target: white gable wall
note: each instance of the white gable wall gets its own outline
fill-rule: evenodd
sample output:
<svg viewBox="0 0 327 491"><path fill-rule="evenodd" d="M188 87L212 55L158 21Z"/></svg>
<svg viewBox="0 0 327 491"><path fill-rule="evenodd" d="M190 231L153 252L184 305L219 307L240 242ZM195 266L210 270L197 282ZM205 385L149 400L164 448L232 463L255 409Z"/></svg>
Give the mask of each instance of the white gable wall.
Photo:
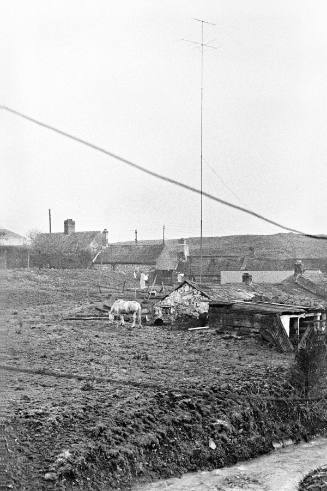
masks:
<svg viewBox="0 0 327 491"><path fill-rule="evenodd" d="M293 270L289 271L285 270L281 271L221 271L221 284L232 283L242 283L242 277L244 273L251 274L253 283L277 283L281 282L289 277L294 274Z"/></svg>

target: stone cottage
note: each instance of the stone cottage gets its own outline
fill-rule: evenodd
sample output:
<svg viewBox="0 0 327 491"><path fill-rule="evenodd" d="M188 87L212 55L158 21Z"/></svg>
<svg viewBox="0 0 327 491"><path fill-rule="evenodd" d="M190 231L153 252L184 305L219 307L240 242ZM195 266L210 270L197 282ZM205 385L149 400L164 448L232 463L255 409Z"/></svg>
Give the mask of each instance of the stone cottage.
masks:
<svg viewBox="0 0 327 491"><path fill-rule="evenodd" d="M111 244L99 254L95 261L95 266L99 268L107 268L114 271L133 272L140 274L147 274L149 284L161 285L162 283L166 285L171 285L177 281L179 271L183 269L183 265L187 258L188 254L188 248L184 239L180 239L177 246L170 248L165 243L154 243L146 244L142 243L124 244Z"/></svg>

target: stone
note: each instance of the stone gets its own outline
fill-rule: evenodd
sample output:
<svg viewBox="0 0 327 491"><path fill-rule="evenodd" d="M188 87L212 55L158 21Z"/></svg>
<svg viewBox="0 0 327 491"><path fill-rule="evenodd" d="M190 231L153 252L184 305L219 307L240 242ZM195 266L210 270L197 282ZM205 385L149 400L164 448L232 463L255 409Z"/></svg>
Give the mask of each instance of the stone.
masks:
<svg viewBox="0 0 327 491"><path fill-rule="evenodd" d="M58 477L56 473L54 472L49 472L44 475L44 479L48 481L53 481L57 480Z"/></svg>

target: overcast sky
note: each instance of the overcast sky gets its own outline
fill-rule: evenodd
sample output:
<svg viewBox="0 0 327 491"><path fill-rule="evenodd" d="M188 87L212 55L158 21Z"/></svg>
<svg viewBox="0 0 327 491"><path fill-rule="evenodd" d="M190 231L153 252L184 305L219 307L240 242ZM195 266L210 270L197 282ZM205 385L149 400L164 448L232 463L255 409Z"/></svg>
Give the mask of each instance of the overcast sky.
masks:
<svg viewBox="0 0 327 491"><path fill-rule="evenodd" d="M0 102L101 146L156 171L198 187L200 183L200 51L180 38L200 40L200 25L191 18L207 19L217 25L205 27L205 39L219 48L205 52L204 154L204 189L237 204L242 204L287 225L313 233L327 233L327 5L326 1L262 0L128 0L119 2L108 0L10 0L0 0ZM197 236L200 228L200 202L197 196L126 167L112 159L0 110L0 154L1 162L0 225L23 235L32 229L48 230L48 208L52 209L53 231L62 231L64 218L75 218L77 230L109 229L110 241L133 239L133 231L137 227L140 239L160 238L165 223L167 237ZM277 228L217 204L204 200L204 236L279 232Z"/></svg>

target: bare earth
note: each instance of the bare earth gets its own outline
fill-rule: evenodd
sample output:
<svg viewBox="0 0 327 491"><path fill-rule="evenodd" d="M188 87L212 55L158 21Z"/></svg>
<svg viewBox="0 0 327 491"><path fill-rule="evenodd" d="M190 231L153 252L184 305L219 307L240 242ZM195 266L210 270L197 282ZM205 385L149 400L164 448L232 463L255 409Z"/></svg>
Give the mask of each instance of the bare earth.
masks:
<svg viewBox="0 0 327 491"><path fill-rule="evenodd" d="M100 274L95 271L72 271L46 270L40 271L1 271L2 325L8 328L6 356L1 357L2 373L9 377L12 396L8 398L11 426L7 425L11 443L12 486L17 489L128 489L132 484L179 475L184 472L220 467L270 450L272 441L295 434L299 439L314 432L313 423L304 408L269 401L269 397L280 393L283 380L291 356L277 353L254 339L237 340L220 338L215 332L173 331L166 327L145 326L141 328L117 327L105 321L64 321L64 317L100 299L97 289ZM119 281L108 273L101 278L101 283ZM225 429L218 421L229 421Z"/></svg>

